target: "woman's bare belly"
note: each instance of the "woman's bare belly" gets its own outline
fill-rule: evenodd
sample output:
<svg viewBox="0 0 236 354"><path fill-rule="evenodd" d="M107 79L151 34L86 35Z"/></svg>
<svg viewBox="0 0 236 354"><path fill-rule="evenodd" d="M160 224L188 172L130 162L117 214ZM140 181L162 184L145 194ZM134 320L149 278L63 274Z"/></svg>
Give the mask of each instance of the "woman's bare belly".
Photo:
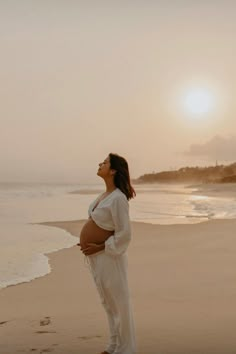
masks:
<svg viewBox="0 0 236 354"><path fill-rule="evenodd" d="M80 235L80 244L82 248L82 249L86 247L87 243L102 243L106 241L113 233L114 235L114 231L109 231L101 228L91 219L93 218L89 218L82 228Z"/></svg>

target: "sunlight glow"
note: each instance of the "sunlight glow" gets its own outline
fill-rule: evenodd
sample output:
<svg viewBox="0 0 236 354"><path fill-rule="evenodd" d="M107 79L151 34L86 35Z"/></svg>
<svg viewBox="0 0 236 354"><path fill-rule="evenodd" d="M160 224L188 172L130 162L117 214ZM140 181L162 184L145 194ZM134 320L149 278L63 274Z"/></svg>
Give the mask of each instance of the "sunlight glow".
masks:
<svg viewBox="0 0 236 354"><path fill-rule="evenodd" d="M184 95L183 102L185 111L194 115L197 116L205 114L211 111L214 107L214 98L212 94L208 91L203 89L193 89Z"/></svg>

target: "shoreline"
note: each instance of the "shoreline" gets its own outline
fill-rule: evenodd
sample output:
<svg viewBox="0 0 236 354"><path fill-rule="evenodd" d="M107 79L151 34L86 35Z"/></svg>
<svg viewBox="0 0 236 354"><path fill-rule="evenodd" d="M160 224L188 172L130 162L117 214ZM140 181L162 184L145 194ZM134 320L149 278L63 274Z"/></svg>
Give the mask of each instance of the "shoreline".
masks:
<svg viewBox="0 0 236 354"><path fill-rule="evenodd" d="M179 185L183 185L187 189L195 189L190 192L191 195L213 197L236 199L236 183L224 183L226 184L218 183L206 183L187 185L183 183L179 183ZM65 231L70 233L72 236L79 237L73 231L73 223L84 223L87 219L81 219L79 220L74 220L66 221L68 220L35 222L28 223L34 225L43 225L47 226L60 228ZM1 288L0 290L10 287L30 282L47 275L52 271L49 260L49 256L54 253L60 251L64 249L73 247L73 245L65 247L57 249L59 250L42 253L48 260L49 271L46 273L39 274L32 278L28 280L27 279L16 283L10 284ZM190 222L183 223L179 223L163 224L153 223L148 220L146 221L132 221L134 224L135 222L153 225L188 225ZM94 191L88 190L81 190L69 192L73 194L82 193L80 194L94 193ZM207 222L212 219L204 219L199 221L189 224L197 224ZM228 219L223 217L224 218L218 218L215 220L226 220ZM227 220L232 220L234 218L230 218ZM161 183L157 183L158 186ZM188 217L186 215L186 220ZM152 184L155 185L155 183ZM172 185L172 183L169 184ZM98 192L98 190L95 191Z"/></svg>
<svg viewBox="0 0 236 354"><path fill-rule="evenodd" d="M198 184L190 185L186 188L196 188L198 189L192 193L195 194L200 195L204 194L207 196L211 197L216 197L229 198L236 199L236 183L225 183L223 184L215 183L207 184Z"/></svg>
<svg viewBox="0 0 236 354"><path fill-rule="evenodd" d="M138 342L139 354L181 354L185 353L190 354L200 353L205 354L231 354L236 347L234 328L236 324L236 290L234 285L236 261L235 257L236 245L235 235L236 219L221 219L192 224L158 225L136 222L132 222L132 242L128 250L129 262L129 278ZM0 291L0 300L2 311L0 330L3 343L1 345L4 354L12 354L17 351L41 353L46 352L76 354L93 354L104 349L108 332L106 318L90 274L84 263L84 258L77 245L47 254L52 271L46 275L26 283L19 284L5 288ZM39 223L50 226L62 228L78 238L84 220Z"/></svg>

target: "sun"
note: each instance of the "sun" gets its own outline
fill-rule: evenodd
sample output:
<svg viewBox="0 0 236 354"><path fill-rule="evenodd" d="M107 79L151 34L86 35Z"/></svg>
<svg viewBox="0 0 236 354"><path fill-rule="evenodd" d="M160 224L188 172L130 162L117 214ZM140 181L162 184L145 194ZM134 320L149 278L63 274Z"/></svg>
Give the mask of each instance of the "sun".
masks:
<svg viewBox="0 0 236 354"><path fill-rule="evenodd" d="M212 111L214 107L214 98L211 92L207 90L199 88L200 89L192 89L187 92L183 95L183 107L186 113L190 113L194 116L202 116Z"/></svg>

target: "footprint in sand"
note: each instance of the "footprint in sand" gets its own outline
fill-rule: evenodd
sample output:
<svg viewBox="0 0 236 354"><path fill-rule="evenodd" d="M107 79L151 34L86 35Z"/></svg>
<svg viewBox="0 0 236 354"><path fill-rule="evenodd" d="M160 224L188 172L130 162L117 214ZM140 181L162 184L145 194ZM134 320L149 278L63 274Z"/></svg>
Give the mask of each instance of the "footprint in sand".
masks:
<svg viewBox="0 0 236 354"><path fill-rule="evenodd" d="M95 336L82 336L76 337L79 339L88 340L89 339L96 338L100 338L103 336L97 335Z"/></svg>
<svg viewBox="0 0 236 354"><path fill-rule="evenodd" d="M51 352L55 349L51 348L43 348L45 349L41 349L40 352L41 353ZM40 349L35 348L31 348L30 350L31 352L39 350ZM56 346L59 344L52 344L52 346Z"/></svg>
<svg viewBox="0 0 236 354"><path fill-rule="evenodd" d="M48 331L44 330L41 330L34 332L40 334L49 333L58 333L55 331Z"/></svg>
<svg viewBox="0 0 236 354"><path fill-rule="evenodd" d="M50 324L51 322L51 321L50 317L44 317L44 319L40 320L40 326L45 326Z"/></svg>
<svg viewBox="0 0 236 354"><path fill-rule="evenodd" d="M8 321L2 321L1 323L0 321L0 325L6 324Z"/></svg>

